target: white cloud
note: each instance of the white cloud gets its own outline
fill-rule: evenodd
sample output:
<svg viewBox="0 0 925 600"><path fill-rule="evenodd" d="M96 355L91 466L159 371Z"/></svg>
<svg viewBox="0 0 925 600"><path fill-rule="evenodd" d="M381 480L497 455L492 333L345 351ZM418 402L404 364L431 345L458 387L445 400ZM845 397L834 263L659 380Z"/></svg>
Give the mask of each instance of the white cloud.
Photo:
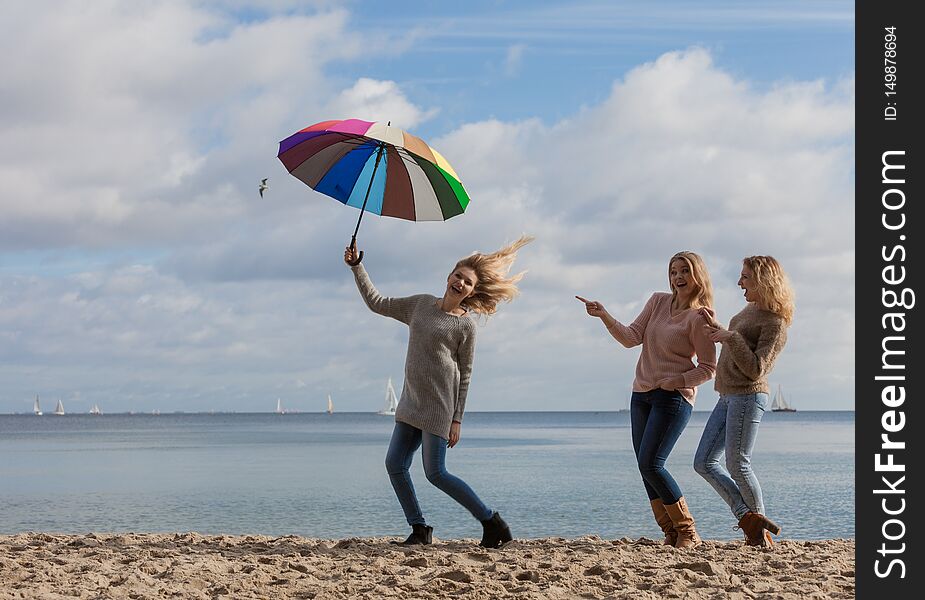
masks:
<svg viewBox="0 0 925 600"><path fill-rule="evenodd" d="M159 243L199 231L225 228L228 219L239 217L244 201L241 190L251 191L251 181L266 170L275 143L254 141L281 139L294 129L292 124L319 110L319 99L333 93L320 71L329 60L357 55L360 41L344 29L346 13L338 11L236 24L193 3L125 4L96 3L86 6L64 2L52 9L46 4L17 9L16 23L0 41L0 52L15 57L0 84L5 109L0 114L0 176L20 183L16 193L0 197L4 219L0 227L0 246L18 249L117 243Z"/></svg>
<svg viewBox="0 0 925 600"><path fill-rule="evenodd" d="M406 130L411 129L435 115L437 109L423 110L410 102L394 81L383 81L366 78L359 78L352 87L343 91L330 102L328 113L334 118L356 118L372 121L391 121L392 125Z"/></svg>

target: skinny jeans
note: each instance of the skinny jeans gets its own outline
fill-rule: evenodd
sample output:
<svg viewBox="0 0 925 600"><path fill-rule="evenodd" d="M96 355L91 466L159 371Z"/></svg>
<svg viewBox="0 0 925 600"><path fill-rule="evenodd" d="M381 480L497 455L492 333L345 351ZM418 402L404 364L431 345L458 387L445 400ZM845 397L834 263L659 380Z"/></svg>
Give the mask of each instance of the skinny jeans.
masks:
<svg viewBox="0 0 925 600"><path fill-rule="evenodd" d="M692 405L676 390L655 389L645 392L632 392L630 410L633 444L638 466L649 500L661 499L665 505L676 504L683 494L677 483L665 466L668 457L688 422L692 411Z"/></svg>
<svg viewBox="0 0 925 600"><path fill-rule="evenodd" d="M737 519L741 519L748 511L764 514L762 491L751 465L751 457L761 420L768 406L768 393L753 393L751 394L721 395L705 426L694 460L694 468L714 489L727 504ZM720 461L725 452L725 467Z"/></svg>
<svg viewBox="0 0 925 600"><path fill-rule="evenodd" d="M479 521L491 519L493 513L463 480L451 474L446 470L445 463L447 440L438 436L421 430L402 422L396 422L386 457L385 464L391 483L409 525L426 523L418 501L410 474L410 468L414 454L422 446L422 458L425 475L430 483L448 495L465 508Z"/></svg>

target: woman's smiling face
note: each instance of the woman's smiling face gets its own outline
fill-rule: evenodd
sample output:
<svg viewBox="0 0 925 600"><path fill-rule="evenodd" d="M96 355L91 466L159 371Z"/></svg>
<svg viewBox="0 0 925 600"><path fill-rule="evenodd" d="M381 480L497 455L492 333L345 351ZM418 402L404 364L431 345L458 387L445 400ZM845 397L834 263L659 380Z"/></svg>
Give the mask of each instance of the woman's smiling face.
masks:
<svg viewBox="0 0 925 600"><path fill-rule="evenodd" d="M669 271L669 279L671 288L677 295L679 301L683 304L687 303L697 290L697 284L686 261L681 259L676 259L670 264Z"/></svg>
<svg viewBox="0 0 925 600"><path fill-rule="evenodd" d="M458 298L460 302L473 294L478 280L475 271L471 268L462 266L455 269L450 275L447 281L447 293L450 298Z"/></svg>
<svg viewBox="0 0 925 600"><path fill-rule="evenodd" d="M738 284L744 291L744 296L747 302L757 302L759 298L757 287L753 271L746 265L743 265Z"/></svg>

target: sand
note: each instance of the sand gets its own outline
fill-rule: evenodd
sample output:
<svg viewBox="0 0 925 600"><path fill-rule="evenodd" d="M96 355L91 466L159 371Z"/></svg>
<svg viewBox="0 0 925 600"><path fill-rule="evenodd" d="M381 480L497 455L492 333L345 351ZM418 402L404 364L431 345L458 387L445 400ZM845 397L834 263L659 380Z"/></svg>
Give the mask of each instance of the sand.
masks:
<svg viewBox="0 0 925 600"><path fill-rule="evenodd" d="M482 550L475 540L436 541L429 547L405 547L388 544L391 538L312 539L293 536L278 537L183 534L108 534L64 535L29 533L0 537L0 599L19 598L150 598L395 599L406 598L525 599L772 598L789 599L854 598L854 540L781 541L771 550L746 546L741 542L706 542L696 549L678 550L645 538L608 540L593 536L574 539L552 538L515 541L498 550Z"/></svg>

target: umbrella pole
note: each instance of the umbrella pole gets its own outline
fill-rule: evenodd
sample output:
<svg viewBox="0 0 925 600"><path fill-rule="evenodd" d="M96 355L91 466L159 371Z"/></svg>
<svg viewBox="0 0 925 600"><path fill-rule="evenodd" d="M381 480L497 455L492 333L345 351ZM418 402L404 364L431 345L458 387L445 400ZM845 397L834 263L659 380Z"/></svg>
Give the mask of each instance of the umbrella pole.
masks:
<svg viewBox="0 0 925 600"><path fill-rule="evenodd" d="M374 179L385 148L385 144L380 142L373 171L370 180L358 220L354 233L352 237L350 247L355 249L356 242L356 238L365 209ZM363 251L360 251L359 255L357 258L357 264L363 259Z"/></svg>

